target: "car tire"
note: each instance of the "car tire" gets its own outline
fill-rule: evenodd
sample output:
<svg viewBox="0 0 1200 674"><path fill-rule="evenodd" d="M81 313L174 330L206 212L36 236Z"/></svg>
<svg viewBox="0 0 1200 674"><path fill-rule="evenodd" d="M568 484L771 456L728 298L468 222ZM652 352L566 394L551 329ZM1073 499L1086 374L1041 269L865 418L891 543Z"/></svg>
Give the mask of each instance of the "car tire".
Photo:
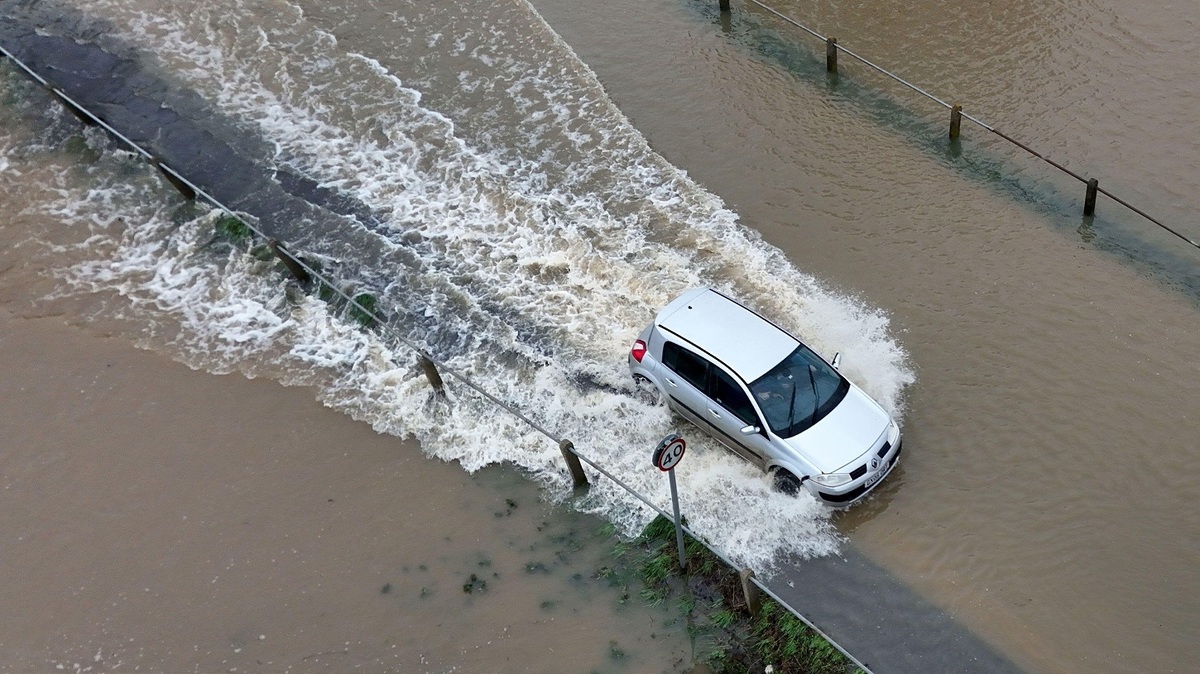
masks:
<svg viewBox="0 0 1200 674"><path fill-rule="evenodd" d="M773 474L775 488L782 493L792 496L798 495L801 489L801 480L789 471L781 468L775 470Z"/></svg>
<svg viewBox="0 0 1200 674"><path fill-rule="evenodd" d="M663 397L661 391L655 384L645 377L640 375L634 375L635 393L635 397L647 404L653 406L660 406L663 402Z"/></svg>

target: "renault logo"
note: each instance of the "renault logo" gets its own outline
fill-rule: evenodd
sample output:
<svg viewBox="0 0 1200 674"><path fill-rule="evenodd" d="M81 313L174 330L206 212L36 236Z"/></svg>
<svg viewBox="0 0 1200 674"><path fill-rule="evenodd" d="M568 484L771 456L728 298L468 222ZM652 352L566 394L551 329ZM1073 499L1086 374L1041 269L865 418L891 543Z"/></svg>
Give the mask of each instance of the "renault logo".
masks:
<svg viewBox="0 0 1200 674"><path fill-rule="evenodd" d="M873 457L870 463L870 467L872 471L876 470L879 467L880 461L878 457Z"/></svg>

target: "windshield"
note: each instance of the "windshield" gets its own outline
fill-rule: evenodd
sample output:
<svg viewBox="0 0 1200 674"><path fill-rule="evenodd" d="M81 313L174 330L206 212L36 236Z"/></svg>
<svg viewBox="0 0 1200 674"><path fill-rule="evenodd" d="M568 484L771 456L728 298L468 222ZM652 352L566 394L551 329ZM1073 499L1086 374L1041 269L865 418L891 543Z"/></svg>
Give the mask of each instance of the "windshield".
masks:
<svg viewBox="0 0 1200 674"><path fill-rule="evenodd" d="M806 346L800 345L796 350L764 375L748 386L772 431L782 437L791 437L807 429L829 413L844 398L850 384L830 366Z"/></svg>

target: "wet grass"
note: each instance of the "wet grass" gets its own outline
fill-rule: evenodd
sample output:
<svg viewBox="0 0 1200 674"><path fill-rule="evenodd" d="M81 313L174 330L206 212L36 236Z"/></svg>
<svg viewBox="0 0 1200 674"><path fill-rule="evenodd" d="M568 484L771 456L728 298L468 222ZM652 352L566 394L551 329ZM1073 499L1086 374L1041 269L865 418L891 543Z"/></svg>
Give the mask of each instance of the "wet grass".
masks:
<svg viewBox="0 0 1200 674"><path fill-rule="evenodd" d="M783 674L848 674L859 670L837 649L788 610L766 597L758 614L751 615L745 605L738 573L713 554L699 541L685 536L688 571L680 568L673 522L660 516L650 523L635 541L620 542L613 546L614 565L600 567L592 577L623 589L621 603L628 602L632 586L641 585L637 593L642 600L652 605L663 605L674 598L673 607L679 617L669 622L685 621L697 655L697 661L706 665L716 674L738 674L764 671L769 665L772 672Z"/></svg>
<svg viewBox="0 0 1200 674"><path fill-rule="evenodd" d="M469 577L468 582L464 583L462 587L464 593L468 594L481 593L487 591L487 581L478 577L477 575L473 573Z"/></svg>
<svg viewBox="0 0 1200 674"><path fill-rule="evenodd" d="M506 509L502 511L497 511L493 514L496 518L507 517L511 516L517 507L517 502L510 498L506 498L505 501L506 505Z"/></svg>
<svg viewBox="0 0 1200 674"><path fill-rule="evenodd" d="M217 237L235 244L242 244L248 242L253 234L250 228L240 219L234 216L226 214L219 218L214 226L214 232Z"/></svg>
<svg viewBox="0 0 1200 674"><path fill-rule="evenodd" d="M251 248L249 254L256 260L260 262L272 262L275 258L274 254L268 245L264 244L260 244Z"/></svg>
<svg viewBox="0 0 1200 674"><path fill-rule="evenodd" d="M312 284L304 284L300 287L289 286L288 299L293 304L300 304L304 293L310 292L329 305L336 311L342 311L345 318L364 328L371 328L377 325L380 312L380 300L376 294L366 291L351 291L347 285L339 288L314 278ZM214 223L214 235L210 244L222 241L235 246L245 246L253 240L255 234L244 221L236 216L225 213ZM267 243L259 243L250 247L247 253L257 261L266 263L276 259L275 253ZM318 274L325 272L320 261L304 255L295 255L298 259ZM286 265L281 261L273 267L277 273L290 277L290 273ZM516 508L516 503L508 498L508 515ZM189 202L191 210L197 208L193 203ZM351 296L348 301L343 294Z"/></svg>
<svg viewBox="0 0 1200 674"><path fill-rule="evenodd" d="M373 316L377 313L378 299L373 293L362 292L353 296L353 303L349 304L348 311L349 318L364 327L370 327L375 324L376 320Z"/></svg>
<svg viewBox="0 0 1200 674"><path fill-rule="evenodd" d="M101 157L101 152L91 147L84 136L80 135L73 135L64 144L64 150L70 155L80 162L87 164L95 164Z"/></svg>

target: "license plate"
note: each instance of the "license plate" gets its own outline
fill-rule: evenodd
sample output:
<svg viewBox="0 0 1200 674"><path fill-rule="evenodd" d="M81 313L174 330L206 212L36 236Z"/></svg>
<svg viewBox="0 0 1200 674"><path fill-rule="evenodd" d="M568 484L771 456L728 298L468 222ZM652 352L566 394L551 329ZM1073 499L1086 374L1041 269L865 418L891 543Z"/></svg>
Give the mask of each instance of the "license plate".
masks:
<svg viewBox="0 0 1200 674"><path fill-rule="evenodd" d="M864 484L864 488L870 488L876 483L885 475L893 462L890 461L882 467L875 474L868 478Z"/></svg>

